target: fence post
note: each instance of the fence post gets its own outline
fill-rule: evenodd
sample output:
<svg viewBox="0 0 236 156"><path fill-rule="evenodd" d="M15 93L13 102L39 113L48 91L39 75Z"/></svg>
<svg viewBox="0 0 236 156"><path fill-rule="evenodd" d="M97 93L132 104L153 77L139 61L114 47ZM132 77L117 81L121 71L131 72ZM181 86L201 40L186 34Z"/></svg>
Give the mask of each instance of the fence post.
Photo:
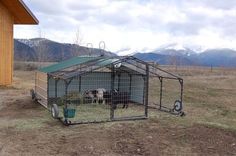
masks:
<svg viewBox="0 0 236 156"><path fill-rule="evenodd" d="M146 94L145 97L146 95L145 104L145 116L148 117L148 98L149 92L148 94L149 90L149 66L150 65L146 64L146 88L145 86L146 90Z"/></svg>
<svg viewBox="0 0 236 156"><path fill-rule="evenodd" d="M112 63L112 66L111 71L112 69L111 74L111 104L110 108L111 106L110 111L110 120L113 120L114 118L114 98L113 94L114 86L115 74L114 70L114 66Z"/></svg>
<svg viewBox="0 0 236 156"><path fill-rule="evenodd" d="M57 91L58 79L56 78L54 79L55 83L55 103L58 104L57 102L58 102L57 96L58 97Z"/></svg>
<svg viewBox="0 0 236 156"><path fill-rule="evenodd" d="M160 102L159 107L160 105L159 109L161 109L162 105L162 93L163 89L162 91L163 85L163 79L164 78L160 77L159 78L161 84L160 89Z"/></svg>

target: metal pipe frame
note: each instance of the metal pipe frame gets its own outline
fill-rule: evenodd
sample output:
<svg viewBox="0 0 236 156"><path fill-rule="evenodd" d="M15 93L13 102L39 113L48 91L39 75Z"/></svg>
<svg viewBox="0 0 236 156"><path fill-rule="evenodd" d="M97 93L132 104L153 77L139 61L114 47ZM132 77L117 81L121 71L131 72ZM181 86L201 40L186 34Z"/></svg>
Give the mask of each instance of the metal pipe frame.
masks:
<svg viewBox="0 0 236 156"><path fill-rule="evenodd" d="M146 92L145 105L145 116L137 117L132 117L114 118L114 105L113 94L112 97L112 102L110 110L110 118L109 120L99 121L88 121L84 122L80 121L71 123L66 117L63 122L62 118L59 119L66 125L82 124L93 123L99 123L115 121L132 120L146 119L148 116L148 108L150 108L148 105L148 96L149 82L149 78L150 74L152 74L159 78L161 84L160 93L160 104L159 102L160 107L159 110L162 110L168 112L172 112L169 110L174 110L161 105L162 104L162 99L163 93L162 95L163 89L162 91L163 85L163 79L169 79L178 80L180 84L181 89L180 94L180 100L182 104L183 96L183 79L171 73L159 68L149 64L132 56L129 56L125 57L111 57L104 59L100 60L102 58L94 60L88 63L87 62L85 67L82 67L90 70L82 71L78 71L74 70L74 75L72 72L71 76L67 77L56 75L52 74L54 73L49 73L47 77L51 76L55 79L60 79L64 80L66 89L65 87L66 101L67 101L68 87L74 77L78 77L78 75L80 79L79 82L81 87L81 76L87 73L93 72L93 71L104 67L108 67L111 66L111 71L112 69L111 76L111 90L115 89L114 88L115 73L114 64L120 63L124 62L132 65L146 72L146 75L141 74L141 75L146 76L146 81L145 88ZM110 59L118 59L118 60L106 65L93 68L90 69L88 66L95 66L99 63L100 63L104 62ZM150 72L150 67L161 71L165 73L170 75L170 77L162 76L158 74L151 71ZM146 66L146 70L141 67L133 63L128 61L129 60L133 60ZM132 78L132 74L130 74L130 86L131 84ZM64 107L67 108L67 102L64 102ZM131 91L131 85L130 87L130 93ZM82 68L79 69L82 70Z"/></svg>
<svg viewBox="0 0 236 156"><path fill-rule="evenodd" d="M110 120L113 120L114 118L114 97L112 92L111 97L111 102L112 100L110 107ZM111 77L111 91L115 90L114 89L115 74L114 66L112 66Z"/></svg>
<svg viewBox="0 0 236 156"><path fill-rule="evenodd" d="M106 123L111 122L127 121L131 121L142 120L149 119L145 116L134 116L132 117L125 117L115 118L111 120L112 119L102 120L86 121L80 121L72 122L68 120L63 120L63 118L59 118L58 120L64 125L67 126L73 125L88 124Z"/></svg>
<svg viewBox="0 0 236 156"><path fill-rule="evenodd" d="M146 64L146 84L145 91L146 89L146 93L145 97L146 95L145 100L145 116L148 117L148 102L149 88L149 66L150 65Z"/></svg>
<svg viewBox="0 0 236 156"><path fill-rule="evenodd" d="M159 78L161 84L160 89L160 98L159 109L161 109L162 105L162 99L163 85L163 79L164 78L160 77Z"/></svg>

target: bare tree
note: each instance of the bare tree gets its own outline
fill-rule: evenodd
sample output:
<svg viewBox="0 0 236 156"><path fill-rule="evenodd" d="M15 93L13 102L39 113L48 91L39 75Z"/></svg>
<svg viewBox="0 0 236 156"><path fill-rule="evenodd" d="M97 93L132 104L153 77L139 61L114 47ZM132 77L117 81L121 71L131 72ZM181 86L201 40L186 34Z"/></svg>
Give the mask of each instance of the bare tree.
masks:
<svg viewBox="0 0 236 156"><path fill-rule="evenodd" d="M81 46L83 41L83 36L81 32L81 29L78 27L75 34L75 38L74 42L75 46L75 51L72 51L72 55L75 56L77 56L79 53L79 46Z"/></svg>
<svg viewBox="0 0 236 156"><path fill-rule="evenodd" d="M47 53L48 49L47 45L45 44L47 43L42 43L42 40L43 42L45 38L43 33L42 32L41 28L39 28L38 37L39 35L38 40L35 41L35 49L37 53L38 63L39 61L39 66L41 67L43 63L41 63L47 61L48 58L46 57L48 57L46 53Z"/></svg>

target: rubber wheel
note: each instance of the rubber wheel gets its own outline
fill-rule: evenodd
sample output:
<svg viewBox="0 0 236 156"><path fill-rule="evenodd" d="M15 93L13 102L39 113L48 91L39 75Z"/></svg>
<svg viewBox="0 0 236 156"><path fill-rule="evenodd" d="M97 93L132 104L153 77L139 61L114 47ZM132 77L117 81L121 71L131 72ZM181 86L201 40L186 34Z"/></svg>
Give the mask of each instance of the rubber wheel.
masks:
<svg viewBox="0 0 236 156"><path fill-rule="evenodd" d="M59 117L59 109L57 105L58 104L52 104L51 111L52 117L56 119Z"/></svg>
<svg viewBox="0 0 236 156"><path fill-rule="evenodd" d="M174 104L174 109L176 112L180 112L182 109L182 102L180 100L176 100Z"/></svg>
<svg viewBox="0 0 236 156"><path fill-rule="evenodd" d="M35 100L36 99L36 95L34 90L32 89L31 88L30 92L32 100Z"/></svg>

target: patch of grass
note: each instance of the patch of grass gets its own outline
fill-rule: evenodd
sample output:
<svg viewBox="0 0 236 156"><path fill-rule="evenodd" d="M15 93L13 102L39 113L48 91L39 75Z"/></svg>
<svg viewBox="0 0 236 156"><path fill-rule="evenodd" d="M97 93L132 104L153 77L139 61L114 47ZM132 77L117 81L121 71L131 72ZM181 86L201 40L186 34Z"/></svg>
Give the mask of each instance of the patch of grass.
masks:
<svg viewBox="0 0 236 156"><path fill-rule="evenodd" d="M231 126L227 124L216 122L209 121L211 122L204 121L206 122L199 121L198 124L200 124L204 125L208 127L218 128L231 131L234 132L236 132L236 128L233 126Z"/></svg>
<svg viewBox="0 0 236 156"><path fill-rule="evenodd" d="M109 120L110 118L110 105L100 104L81 104L77 106L76 107L76 113L74 118L70 119L72 121L100 121ZM116 109L114 111L114 117L116 118L123 117L140 116L144 115L144 106L139 105L129 104L128 108L122 108L123 105L118 105ZM64 117L63 114L63 108L61 105L60 110L60 117Z"/></svg>
<svg viewBox="0 0 236 156"><path fill-rule="evenodd" d="M33 119L19 120L12 121L15 122L15 128L20 131L30 130L42 128L45 126L45 122L50 121L50 119L48 118L39 118L35 119Z"/></svg>
<svg viewBox="0 0 236 156"><path fill-rule="evenodd" d="M166 66L164 67L160 67L174 73L182 75L184 80L184 98L183 96L184 110L187 115L182 118L158 111L149 109L149 120L152 120L156 122L162 122L163 124L174 125L180 125L187 126L195 123L215 125L231 129L235 129L236 127L235 121L236 115L236 109L235 105L236 97L236 69L214 68L212 73L209 68L195 67L180 67L176 70L172 67ZM110 110L108 105L84 105L78 106L75 120L80 120L84 121L91 120L101 120L110 118ZM163 104L172 108L175 100L179 98L178 92L180 88L178 82L164 81ZM149 88L149 103L159 103L160 85L159 79L155 78L151 78ZM114 113L118 116L123 116L133 114L142 115L144 113L138 109L122 109L120 108ZM21 83L24 79L29 80L33 85L33 77L25 76L30 73L28 72L17 71L17 82ZM22 87L29 88L30 84L20 84ZM29 75L34 75L32 71ZM48 118L52 119L49 114ZM114 123L106 123L109 125ZM62 115L62 108L60 113Z"/></svg>
<svg viewBox="0 0 236 156"><path fill-rule="evenodd" d="M0 120L0 128L2 129L10 127L14 127L16 131L20 131L31 130L41 128L45 126L45 122L50 120L47 115L47 117L43 118L27 119L18 119L8 120L4 119Z"/></svg>

